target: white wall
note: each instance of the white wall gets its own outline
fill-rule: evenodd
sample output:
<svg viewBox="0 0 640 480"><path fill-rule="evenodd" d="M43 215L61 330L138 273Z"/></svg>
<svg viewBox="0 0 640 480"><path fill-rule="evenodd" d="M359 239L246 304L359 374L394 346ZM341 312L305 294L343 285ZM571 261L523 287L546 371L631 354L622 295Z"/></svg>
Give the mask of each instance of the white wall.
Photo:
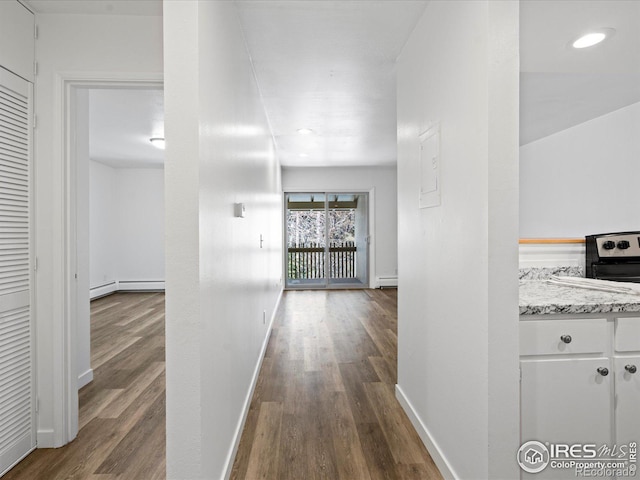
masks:
<svg viewBox="0 0 640 480"><path fill-rule="evenodd" d="M622 231L634 231L640 229L640 218L638 214L638 183L640 175L640 102L520 147L520 235L525 238L564 238L581 237L592 234Z"/></svg>
<svg viewBox="0 0 640 480"><path fill-rule="evenodd" d="M160 168L115 168L91 160L90 197L91 214L90 219L90 244L91 248L90 273L92 296L103 295L115 290L156 289L164 289L164 170Z"/></svg>
<svg viewBox="0 0 640 480"><path fill-rule="evenodd" d="M90 288L94 289L115 283L117 279L116 268L117 251L116 246L118 220L116 207L117 203L116 190L116 170L109 166L94 161L90 161L89 201L90 211L89 223L90 227Z"/></svg>
<svg viewBox="0 0 640 480"><path fill-rule="evenodd" d="M117 170L117 198L118 220L116 244L118 248L116 256L117 274L119 282L135 283L154 282L163 282L165 277L164 256L164 169L158 168L138 169L122 168Z"/></svg>
<svg viewBox="0 0 640 480"><path fill-rule="evenodd" d="M519 478L514 456L519 446L518 377L518 251L517 221L518 75L518 2L489 1L431 1L398 60L398 182L399 320L398 397L446 478ZM441 123L440 168L441 206L419 209L419 136L435 121Z"/></svg>
<svg viewBox="0 0 640 480"><path fill-rule="evenodd" d="M69 180L64 158L63 122L64 118L63 78L134 80L162 78L162 21L160 17L92 15L35 15L39 29L39 37L36 43L36 58L40 67L35 90L35 101L38 124L35 134L35 170L36 254L38 259L36 312L39 410L38 419L38 445L42 447L59 446L72 438L75 426L74 419L67 416L65 404L60 400L65 392L72 396L73 386L68 385L69 372L65 370L64 357L65 341L75 337L75 326L68 330L66 323L69 313L65 305L65 285L70 279L69 260L65 247L65 215ZM70 359L69 368L75 373L75 359Z"/></svg>
<svg viewBox="0 0 640 480"><path fill-rule="evenodd" d="M375 167L363 168L359 167L339 168L294 168L288 167L283 169L282 179L284 191L320 191L342 189L346 192L353 190L368 190L374 189L374 201L375 225L370 225L370 233L373 237L375 252L370 252L374 257L374 271L370 273L370 279L374 281L376 276L397 276L397 176L395 167Z"/></svg>
<svg viewBox="0 0 640 480"><path fill-rule="evenodd" d="M167 368L167 476L171 479L217 479L229 474L269 331L270 325L282 287L282 205L280 171L272 139L233 2L188 1L164 1L165 53L166 216ZM246 204L246 218L234 218L234 202ZM264 247L260 247L260 235L264 237Z"/></svg>

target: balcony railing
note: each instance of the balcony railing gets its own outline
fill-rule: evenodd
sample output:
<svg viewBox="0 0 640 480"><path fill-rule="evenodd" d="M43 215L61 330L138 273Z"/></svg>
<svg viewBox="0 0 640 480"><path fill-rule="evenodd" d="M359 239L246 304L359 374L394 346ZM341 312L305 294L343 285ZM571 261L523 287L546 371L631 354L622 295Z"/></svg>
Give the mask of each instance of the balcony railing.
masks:
<svg viewBox="0 0 640 480"><path fill-rule="evenodd" d="M320 279L325 278L326 272L325 268L326 264L325 247L312 244L296 245L287 248L288 254L288 278L296 280L309 279ZM348 278L356 278L356 254L357 249L354 242L338 242L329 244L329 278L337 279Z"/></svg>

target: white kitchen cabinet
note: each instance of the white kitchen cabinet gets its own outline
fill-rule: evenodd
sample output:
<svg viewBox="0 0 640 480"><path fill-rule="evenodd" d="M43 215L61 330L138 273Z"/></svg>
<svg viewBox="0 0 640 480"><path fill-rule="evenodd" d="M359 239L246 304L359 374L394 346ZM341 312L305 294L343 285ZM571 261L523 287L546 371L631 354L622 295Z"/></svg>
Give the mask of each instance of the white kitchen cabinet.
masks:
<svg viewBox="0 0 640 480"><path fill-rule="evenodd" d="M565 320L520 322L520 355L560 355L597 353L601 355L608 351L608 328L606 318L594 318L592 319Z"/></svg>
<svg viewBox="0 0 640 480"><path fill-rule="evenodd" d="M626 445L632 442L640 442L640 317L612 313L593 315L522 316L520 324L521 376L521 443L533 440L549 444L567 444ZM521 478L537 480L575 478L574 470L548 468L536 474L521 473Z"/></svg>
<svg viewBox="0 0 640 480"><path fill-rule="evenodd" d="M602 444L611 442L611 387L610 362L608 358L577 359L532 360L521 362L522 379L521 384L521 406L523 414L521 424L523 441L534 440L555 443L593 443ZM608 375L604 376L597 371L605 367Z"/></svg>
<svg viewBox="0 0 640 480"><path fill-rule="evenodd" d="M615 383L615 408L616 430L616 441L620 444L627 444L630 442L640 443L640 355L636 356L615 356L614 361Z"/></svg>

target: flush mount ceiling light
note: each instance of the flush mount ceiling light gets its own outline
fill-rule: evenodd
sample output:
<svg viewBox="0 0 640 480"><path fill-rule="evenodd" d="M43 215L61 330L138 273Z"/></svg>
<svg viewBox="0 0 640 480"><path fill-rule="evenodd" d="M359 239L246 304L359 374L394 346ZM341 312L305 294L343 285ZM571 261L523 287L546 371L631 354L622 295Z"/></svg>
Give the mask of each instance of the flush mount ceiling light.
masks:
<svg viewBox="0 0 640 480"><path fill-rule="evenodd" d="M608 28L604 28L594 31L593 31L581 36L571 43L572 47L577 49L581 49L590 47L599 44L607 38L612 36L616 29Z"/></svg>
<svg viewBox="0 0 640 480"><path fill-rule="evenodd" d="M312 130L308 128L301 128L297 130L298 133L302 135L308 135L314 132Z"/></svg>
<svg viewBox="0 0 640 480"><path fill-rule="evenodd" d="M150 142L155 146L160 149L165 149L165 139L160 137L152 137L154 138L150 138Z"/></svg>

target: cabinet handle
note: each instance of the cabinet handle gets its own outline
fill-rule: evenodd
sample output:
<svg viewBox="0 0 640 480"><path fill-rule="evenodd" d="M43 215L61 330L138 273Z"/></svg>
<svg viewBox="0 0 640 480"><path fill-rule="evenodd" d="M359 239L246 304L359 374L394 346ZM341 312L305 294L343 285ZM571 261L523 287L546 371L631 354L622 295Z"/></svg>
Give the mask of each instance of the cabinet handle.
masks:
<svg viewBox="0 0 640 480"><path fill-rule="evenodd" d="M563 343L567 344L571 343L572 339L573 338L569 335L562 335L560 338Z"/></svg>
<svg viewBox="0 0 640 480"><path fill-rule="evenodd" d="M626 371L632 374L635 374L637 370L637 368L635 365L629 364L631 365L627 365L624 367Z"/></svg>
<svg viewBox="0 0 640 480"><path fill-rule="evenodd" d="M606 376L610 373L609 372L608 368L603 367L599 367L598 369L597 367L597 371L600 375L604 376Z"/></svg>

